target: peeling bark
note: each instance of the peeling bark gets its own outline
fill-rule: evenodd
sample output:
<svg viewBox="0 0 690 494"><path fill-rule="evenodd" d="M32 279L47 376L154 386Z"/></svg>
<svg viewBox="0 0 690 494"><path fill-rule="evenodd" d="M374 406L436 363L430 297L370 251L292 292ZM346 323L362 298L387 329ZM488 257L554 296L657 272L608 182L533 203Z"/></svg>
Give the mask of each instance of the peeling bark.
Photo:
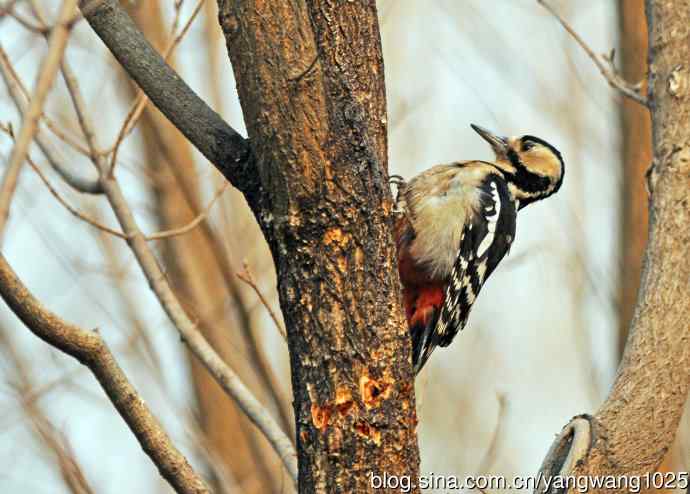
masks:
<svg viewBox="0 0 690 494"><path fill-rule="evenodd" d="M300 492L371 492L370 473L417 476L418 462L414 392L408 333L402 312L394 243L391 236L392 200L387 181L386 113L382 55L375 2L219 1L220 19L233 67L257 171L260 192L247 196L268 241L276 267L281 305L288 329L299 461Z"/></svg>

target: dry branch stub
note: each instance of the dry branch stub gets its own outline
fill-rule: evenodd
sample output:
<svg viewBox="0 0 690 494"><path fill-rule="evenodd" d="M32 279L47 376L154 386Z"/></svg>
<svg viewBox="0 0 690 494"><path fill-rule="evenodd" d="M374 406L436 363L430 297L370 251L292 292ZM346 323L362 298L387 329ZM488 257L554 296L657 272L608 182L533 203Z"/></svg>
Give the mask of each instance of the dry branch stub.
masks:
<svg viewBox="0 0 690 494"><path fill-rule="evenodd" d="M554 494L559 491L549 484L551 479L558 477L562 478L569 475L575 465L584 460L591 447L593 436L593 420L591 416L584 414L573 418L556 437L549 450L542 464L538 478L542 481L540 485L536 486L535 492L541 494Z"/></svg>

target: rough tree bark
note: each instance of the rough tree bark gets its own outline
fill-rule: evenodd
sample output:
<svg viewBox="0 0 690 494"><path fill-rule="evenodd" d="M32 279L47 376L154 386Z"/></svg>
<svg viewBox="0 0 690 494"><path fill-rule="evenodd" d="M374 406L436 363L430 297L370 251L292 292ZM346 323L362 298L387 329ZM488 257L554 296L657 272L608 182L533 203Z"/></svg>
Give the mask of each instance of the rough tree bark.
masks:
<svg viewBox="0 0 690 494"><path fill-rule="evenodd" d="M391 235L392 200L387 180L386 108L381 48L376 9L373 1L352 2L219 0L220 19L234 71L257 172L258 191L248 196L270 246L276 267L281 305L288 329L296 421L300 492L371 492L369 472L417 476L418 469L415 402L408 336L401 308L394 245Z"/></svg>
<svg viewBox="0 0 690 494"><path fill-rule="evenodd" d="M556 440L542 467L547 477L555 473L579 476L626 475L642 475L656 471L674 439L690 385L690 232L690 73L690 1L647 0L646 9L649 31L648 101L652 118L653 165L648 174L650 227L640 290L628 340L613 387L606 401L593 417L585 416L574 419Z"/></svg>

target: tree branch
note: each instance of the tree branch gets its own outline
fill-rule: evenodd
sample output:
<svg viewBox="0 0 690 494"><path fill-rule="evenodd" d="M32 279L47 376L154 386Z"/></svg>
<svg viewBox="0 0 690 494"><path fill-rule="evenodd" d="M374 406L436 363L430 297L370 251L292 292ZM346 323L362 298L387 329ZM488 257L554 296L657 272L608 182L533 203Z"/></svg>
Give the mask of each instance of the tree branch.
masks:
<svg viewBox="0 0 690 494"><path fill-rule="evenodd" d="M634 101L646 107L649 105L647 99L641 92L641 83L634 85L625 80L616 70L613 63L613 55L601 57L606 61L608 66L604 64L587 44L557 11L544 0L538 0L536 1L552 14L580 46L594 63L611 87L619 91L620 93Z"/></svg>
<svg viewBox="0 0 690 494"><path fill-rule="evenodd" d="M38 402L37 398L42 392L35 388L32 377L30 363L18 350L5 327L0 332L0 348L5 354L8 362L14 369L14 375L6 378L14 390L24 415L32 424L35 436L41 447L53 452L55 463L59 470L66 488L74 494L96 494L87 479L87 478L66 437L57 430Z"/></svg>
<svg viewBox="0 0 690 494"><path fill-rule="evenodd" d="M112 150L112 154L109 174L112 174L116 165L119 148L127 135L136 127L137 123L148 103L149 99L140 88L131 109L125 119ZM163 53L163 60L167 64L176 47L178 46L186 34L199 13L205 0L200 0L197 4L193 12L183 27L179 34L172 37ZM179 16L180 8L176 7L176 13L175 20L173 24L173 35L179 20Z"/></svg>
<svg viewBox="0 0 690 494"><path fill-rule="evenodd" d="M175 327L192 352L210 373L222 388L231 396L246 415L264 434L283 462L292 479L296 482L297 476L296 454L290 440L266 410L228 365L223 360L208 342L188 316L180 304L155 256L147 244L147 239L139 228L115 176L110 174L108 165L101 155L95 152L98 148L93 126L87 112L76 78L70 76L69 71L65 71L65 80L83 132L87 139L91 153L92 162L98 171L100 184L124 232L126 238L151 288ZM82 4L83 13L88 16L98 12L111 2L105 1L100 5ZM128 15L115 4L116 9L129 23L150 50L160 58L133 24ZM217 115L204 104L204 108L215 115L216 119L224 124ZM164 68L174 74L171 69L161 60ZM157 88L155 94L166 93L163 89ZM63 69L67 68L67 64L63 64ZM175 75L180 83L185 84Z"/></svg>
<svg viewBox="0 0 690 494"><path fill-rule="evenodd" d="M195 494L209 492L201 478L196 474L183 455L176 448L168 436L129 381L105 343L97 332L90 332L64 321L46 309L27 289L11 268L1 253L0 256L0 295L11 309L30 331L46 342L73 357L90 369L147 454L158 468L161 474L177 492Z"/></svg>
<svg viewBox="0 0 690 494"><path fill-rule="evenodd" d="M265 435L283 462L292 479L296 482L297 476L296 454L290 440L275 421L234 372L220 357L189 318L171 288L166 277L137 224L118 183L115 178L105 176L107 169L102 169L102 182L105 193L125 233L129 239L129 244L151 288L159 300L163 308L187 345L192 352L213 376L221 387L232 397L249 418Z"/></svg>
<svg viewBox="0 0 690 494"><path fill-rule="evenodd" d="M145 38L125 11L121 8L116 0L103 0L97 7L85 9L89 3L82 0L80 7L87 21L126 71L158 108L221 173L238 189L245 191L255 182L251 177L252 171L249 143L233 129L194 92L164 60Z"/></svg>
<svg viewBox="0 0 690 494"><path fill-rule="evenodd" d="M65 0L60 10L58 23L52 31L50 37L48 51L41 65L37 79L36 86L23 120L22 126L12 150L8 164L0 185L0 241L4 230L9 214L10 204L16 188L20 170L31 142L37 130L38 121L43 111L43 105L48 92L52 85L65 49L69 33L66 23L76 8L77 0Z"/></svg>
<svg viewBox="0 0 690 494"><path fill-rule="evenodd" d="M243 263L243 272L239 272L236 274L238 278L251 287L257 296L259 300L266 309L281 336L286 343L287 341L287 333L275 312L270 305L270 304L257 285L252 274L246 259Z"/></svg>
<svg viewBox="0 0 690 494"><path fill-rule="evenodd" d="M74 174L56 158L48 140L43 132L39 128L35 136L35 140L50 165L60 176L66 183L79 192L91 194L100 194L102 191L100 184L97 180L86 179ZM23 116L26 112L26 104L23 99L20 82L16 73L11 65L6 53L0 44L0 74L6 84L9 93L19 113Z"/></svg>

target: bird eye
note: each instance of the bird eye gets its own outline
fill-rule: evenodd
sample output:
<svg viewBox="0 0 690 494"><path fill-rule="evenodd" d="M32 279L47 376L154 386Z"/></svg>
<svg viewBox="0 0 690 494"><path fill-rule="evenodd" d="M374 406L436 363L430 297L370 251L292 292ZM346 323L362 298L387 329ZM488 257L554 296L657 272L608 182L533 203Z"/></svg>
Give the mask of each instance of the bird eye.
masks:
<svg viewBox="0 0 690 494"><path fill-rule="evenodd" d="M525 142L524 142L522 146L522 151L525 152L531 150L534 146L535 144L529 141Z"/></svg>

